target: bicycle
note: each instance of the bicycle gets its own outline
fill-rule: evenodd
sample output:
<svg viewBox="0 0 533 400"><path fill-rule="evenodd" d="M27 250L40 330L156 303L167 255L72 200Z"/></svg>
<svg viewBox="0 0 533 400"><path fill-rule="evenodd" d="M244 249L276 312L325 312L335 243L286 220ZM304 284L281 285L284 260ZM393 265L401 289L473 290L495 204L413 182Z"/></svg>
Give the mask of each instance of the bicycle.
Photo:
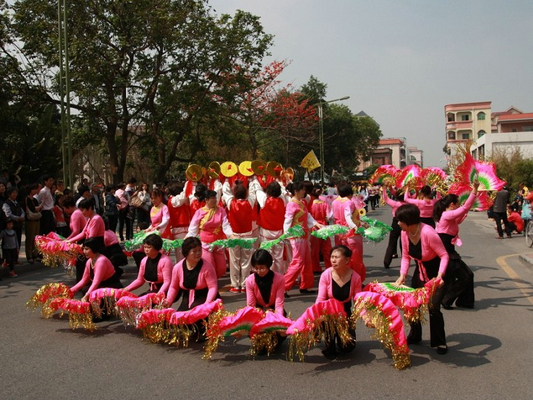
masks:
<svg viewBox="0 0 533 400"><path fill-rule="evenodd" d="M525 234L526 244L529 248L533 247L533 222L529 222L531 223L528 223Z"/></svg>

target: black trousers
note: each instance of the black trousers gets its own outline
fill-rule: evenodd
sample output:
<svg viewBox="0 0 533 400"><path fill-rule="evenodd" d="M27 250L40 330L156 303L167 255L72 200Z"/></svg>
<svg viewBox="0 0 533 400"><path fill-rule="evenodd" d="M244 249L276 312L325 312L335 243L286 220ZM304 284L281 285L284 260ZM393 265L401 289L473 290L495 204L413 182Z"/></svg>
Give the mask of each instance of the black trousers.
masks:
<svg viewBox="0 0 533 400"><path fill-rule="evenodd" d="M509 228L509 223L507 217L507 213L505 212L493 212L494 217L497 227L498 235L503 238L502 220L505 225L505 231L508 236L511 236L511 231Z"/></svg>
<svg viewBox="0 0 533 400"><path fill-rule="evenodd" d="M55 230L55 226L53 213L52 210L42 210L41 212L42 216L40 220L40 233L41 235L45 235Z"/></svg>
<svg viewBox="0 0 533 400"><path fill-rule="evenodd" d="M387 248L385 253L384 260L384 266L389 267L392 261L392 255L397 254L398 240L401 235L401 228L399 227L397 219L394 217L391 224L392 230L389 235L389 240Z"/></svg>
<svg viewBox="0 0 533 400"><path fill-rule="evenodd" d="M443 297L447 289L447 278L445 275L444 280L445 284L434 291L433 295L430 299L428 307L429 311L430 335L430 342L431 347L446 345L446 339L443 315L440 308ZM434 259L423 264L429 279L435 278L438 273L440 261L440 257L435 257ZM408 341L414 343L418 342L422 340L422 326L420 322L415 323L410 323L411 329L408 336ZM419 278L419 267L417 264L411 283L411 288L419 288L423 287L425 283Z"/></svg>
<svg viewBox="0 0 533 400"><path fill-rule="evenodd" d="M473 308L475 303L474 282L474 273L464 262L456 251L455 246L451 243L454 237L448 234L438 233L450 257L450 261L448 266L446 275L447 283L447 290L441 303L447 306L452 306L454 302L460 307Z"/></svg>

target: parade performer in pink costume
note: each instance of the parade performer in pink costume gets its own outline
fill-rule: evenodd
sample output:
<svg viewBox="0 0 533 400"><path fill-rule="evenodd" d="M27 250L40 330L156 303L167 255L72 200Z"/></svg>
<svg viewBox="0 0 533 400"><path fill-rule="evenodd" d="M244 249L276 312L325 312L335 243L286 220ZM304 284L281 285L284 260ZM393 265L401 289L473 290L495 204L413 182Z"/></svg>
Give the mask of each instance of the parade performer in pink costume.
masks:
<svg viewBox="0 0 533 400"><path fill-rule="evenodd" d="M157 230L163 238L171 239L170 226L169 224L170 218L168 207L163 203L163 199L164 195L162 191L158 189L156 189L152 192L151 197L152 203L153 205L150 211L151 226L145 232L149 232Z"/></svg>
<svg viewBox="0 0 533 400"><path fill-rule="evenodd" d="M343 303L348 318L351 314L352 302L356 294L361 292L361 277L354 271L349 266L352 254L350 249L342 244L333 248L330 256L332 267L325 270L320 277L319 287L316 302L325 301L333 298ZM349 328L349 332L353 340L343 346L339 337L332 337L327 333L325 337L326 348L322 351L326 358L333 359L337 357L337 347L340 352L346 353L353 351L356 346L356 334L355 329Z"/></svg>
<svg viewBox="0 0 533 400"><path fill-rule="evenodd" d="M479 182L473 183L473 190L464 204L460 206L458 195L453 194L449 194L435 204L434 216L437 223L436 230L450 256L450 263L454 268L449 268L448 275L448 288L441 303L445 309L451 309L454 302L459 307L470 308L474 308L475 299L474 288L474 275L471 269L461 259L455 248L456 243L459 247L462 243L458 236L459 230L459 224L463 222L474 203L478 192Z"/></svg>
<svg viewBox="0 0 533 400"><path fill-rule="evenodd" d="M151 287L147 293L162 293L166 294L170 286L172 275L173 266L171 260L168 256L161 253L163 242L162 238L154 233L144 238L143 245L146 256L141 262L137 278L124 289L127 291L132 291L142 286L146 281Z"/></svg>
<svg viewBox="0 0 533 400"><path fill-rule="evenodd" d="M329 268L331 265L330 258L331 246L331 242L330 238L325 239L321 239L311 235L310 241L311 249L311 256L313 267L313 272L322 272L320 264L320 253L322 253L325 269ZM314 189L312 197L314 199L311 208L311 214L316 221L323 225L328 225L328 219L332 218L332 212L327 202L320 199L322 191L320 187Z"/></svg>
<svg viewBox="0 0 533 400"><path fill-rule="evenodd" d="M433 213L435 204L437 201L437 199L433 199L431 193L431 186L426 185L421 188L420 193L421 199L417 199L413 198L409 190L407 190L404 196L405 203L414 204L419 208L420 212L420 221L435 228L435 222L433 218Z"/></svg>
<svg viewBox="0 0 533 400"><path fill-rule="evenodd" d="M270 269L273 263L273 259L270 253L263 249L259 249L251 256L251 262L254 273L249 276L246 280L246 290L247 306L262 308L263 310L274 309L277 314L285 315L284 306L284 295L285 285L283 275Z"/></svg>
<svg viewBox="0 0 533 400"><path fill-rule="evenodd" d="M82 300L86 302L91 292L99 288L121 288L123 287L120 281L119 276L112 264L106 257L100 254L100 242L95 238L88 238L83 245L83 251L87 259L85 268L82 279L74 286L69 290L73 293L75 293L90 283L90 285Z"/></svg>
<svg viewBox="0 0 533 400"><path fill-rule="evenodd" d="M215 191L208 190L206 194L206 206L196 211L191 221L187 237L195 237L199 234L202 242L203 254L203 258L215 267L218 279L226 274L226 261L224 249L216 248L211 251L209 249L209 244L217 240L233 237L233 232L229 223L225 209L217 205L217 195Z"/></svg>
<svg viewBox="0 0 533 400"><path fill-rule="evenodd" d="M340 197L333 202L334 207L333 211L336 224L349 227L350 231L343 235L338 235L336 239L336 245L342 244L346 246L350 249L352 254L350 267L361 276L363 282L366 277L366 268L363 261L363 240L361 235L355 232L361 224L359 212L355 204L352 200L353 194L353 190L350 184L346 183L338 186L338 192Z"/></svg>
<svg viewBox="0 0 533 400"><path fill-rule="evenodd" d="M406 204L402 201L394 200L389 197L387 191L388 186L384 185L382 193L384 202L392 208L392 215L393 217L391 225L392 229L389 236L389 242L385 253L384 260L384 266L387 270L389 268L393 258L397 258L399 256L397 254L398 240L401 234L401 230L399 226L396 217L396 211L401 205ZM403 194L396 197L403 198Z"/></svg>
<svg viewBox="0 0 533 400"><path fill-rule="evenodd" d="M260 208L258 219L259 231L259 238L261 242L278 239L283 233L283 227L286 205L285 199L282 195L282 189L280 184L275 181L268 184L265 193L257 180L253 179L250 184L250 189L255 191L257 202ZM284 245L281 243L271 248L270 252L273 258L273 270L284 275L287 269L287 264L284 259Z"/></svg>
<svg viewBox="0 0 533 400"><path fill-rule="evenodd" d="M303 229L305 233L304 237L290 239L292 250L292 258L285 276L285 292L289 291L294 284L299 274L300 276L300 294L315 292L309 289L313 287L313 273L310 258L310 252L308 236L309 229L313 227L321 228L322 226L307 212L307 207L302 200L305 196L305 189L302 182L293 183L293 196L291 200L287 205L285 214L284 227L284 233L294 225L300 225Z"/></svg>
<svg viewBox="0 0 533 400"><path fill-rule="evenodd" d="M402 250L401 273L395 284L404 285L411 260L415 260L416 266L411 283L411 288L420 288L432 278L440 279L440 286L434 292L430 299L429 305L430 335L431 347L436 347L438 354L445 354L447 349L443 315L440 309L442 298L446 291L446 285L447 279L445 275L448 266L449 256L440 238L433 228L420 222L420 211L414 204L404 204L397 209L396 216L401 230ZM411 329L407 339L408 344L416 344L422 341L422 329L420 321L410 323Z"/></svg>
<svg viewBox="0 0 533 400"><path fill-rule="evenodd" d="M82 244L84 240L91 238L95 238L100 247L99 246L98 253L104 251L105 245L104 239L105 231L105 224L102 218L95 211L95 204L93 198L83 200L79 203L78 207L86 221L85 225L81 232L76 235L71 235L66 241ZM78 258L76 265L76 281L79 282L83 275L85 260Z"/></svg>
<svg viewBox="0 0 533 400"><path fill-rule="evenodd" d="M239 238L253 238L253 222L254 212L253 207L255 203L255 195L251 190L249 193L242 183L238 182L231 191L229 182L227 180L222 187L223 199L226 205L228 212L228 220L232 229L234 237ZM245 280L250 275L251 265L251 257L253 253L253 249L247 249L237 246L229 249L229 260L231 287L230 291L234 293L245 291Z"/></svg>

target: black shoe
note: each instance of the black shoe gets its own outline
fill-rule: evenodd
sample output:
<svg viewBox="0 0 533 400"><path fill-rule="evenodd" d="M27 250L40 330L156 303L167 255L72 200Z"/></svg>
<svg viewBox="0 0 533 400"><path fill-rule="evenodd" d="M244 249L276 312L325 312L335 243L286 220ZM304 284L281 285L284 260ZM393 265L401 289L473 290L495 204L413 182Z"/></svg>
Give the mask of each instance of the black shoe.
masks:
<svg viewBox="0 0 533 400"><path fill-rule="evenodd" d="M305 289L301 289L298 291L302 294L315 294L316 292L315 290Z"/></svg>
<svg viewBox="0 0 533 400"><path fill-rule="evenodd" d="M422 339L410 337L407 337L407 342L409 345L414 344L419 344L422 340Z"/></svg>
<svg viewBox="0 0 533 400"><path fill-rule="evenodd" d="M287 298L291 298L291 296L287 293L289 292L285 292L284 297Z"/></svg>
<svg viewBox="0 0 533 400"><path fill-rule="evenodd" d="M447 310L452 310L455 308L451 305L442 304L442 307Z"/></svg>
<svg viewBox="0 0 533 400"><path fill-rule="evenodd" d="M390 267L390 265L384 264L384 268L387 269L391 268Z"/></svg>
<svg viewBox="0 0 533 400"><path fill-rule="evenodd" d="M322 349L322 354L329 360L335 360L337 357L337 353L334 349L333 351L327 348L323 350Z"/></svg>
<svg viewBox="0 0 533 400"><path fill-rule="evenodd" d="M393 254L392 257L393 259L398 258L398 254Z"/></svg>
<svg viewBox="0 0 533 400"><path fill-rule="evenodd" d="M447 345L442 345L437 347L437 352L439 355L443 355L447 353L448 349Z"/></svg>

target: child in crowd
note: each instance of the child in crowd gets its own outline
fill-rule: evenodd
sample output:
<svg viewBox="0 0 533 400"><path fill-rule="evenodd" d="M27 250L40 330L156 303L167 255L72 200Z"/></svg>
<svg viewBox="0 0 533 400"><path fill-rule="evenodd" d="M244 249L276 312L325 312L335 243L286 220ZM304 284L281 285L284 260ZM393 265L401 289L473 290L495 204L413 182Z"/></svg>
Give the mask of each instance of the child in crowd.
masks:
<svg viewBox="0 0 533 400"><path fill-rule="evenodd" d="M13 228L14 224L12 219L8 218L6 221L6 226L4 230L0 231L0 239L2 239L2 247L3 255L7 264L9 268L9 276L13 278L17 277L17 275L14 271L14 267L17 260L20 247L15 230Z"/></svg>
<svg viewBox="0 0 533 400"><path fill-rule="evenodd" d="M508 205L508 213L509 231L514 232L521 234L524 228L524 222L520 214L510 205L509 207Z"/></svg>

